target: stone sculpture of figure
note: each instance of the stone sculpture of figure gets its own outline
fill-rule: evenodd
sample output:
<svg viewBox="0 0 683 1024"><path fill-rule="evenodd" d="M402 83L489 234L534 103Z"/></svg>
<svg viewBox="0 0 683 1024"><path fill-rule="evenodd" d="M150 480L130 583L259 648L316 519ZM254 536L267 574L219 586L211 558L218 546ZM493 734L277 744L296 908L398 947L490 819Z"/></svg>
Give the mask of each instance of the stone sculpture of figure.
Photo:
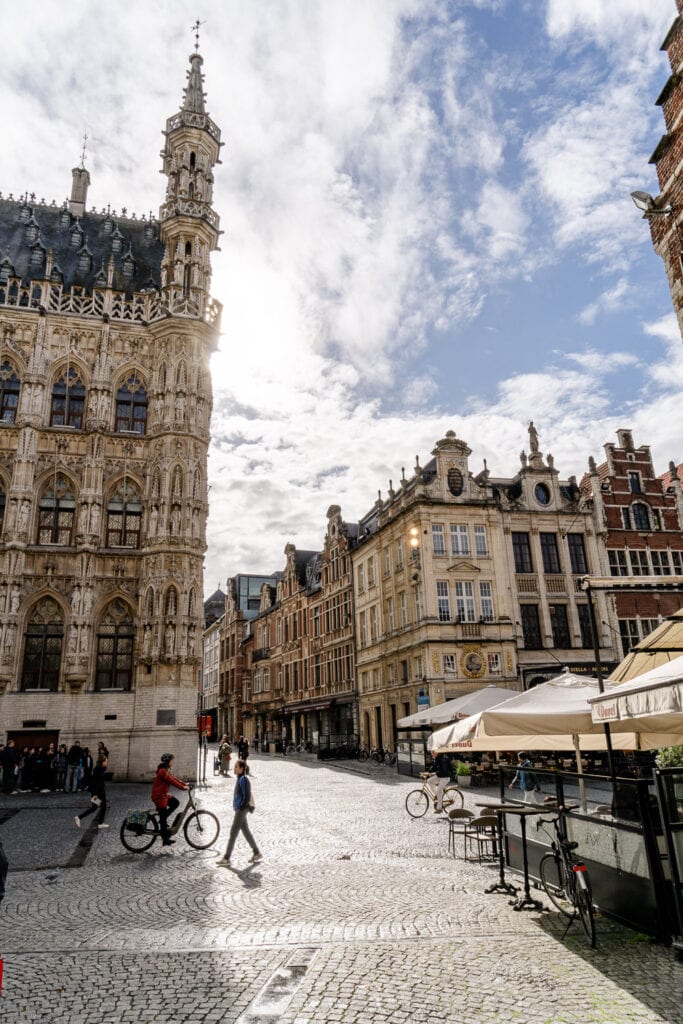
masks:
<svg viewBox="0 0 683 1024"><path fill-rule="evenodd" d="M546 460L548 468L553 469L554 467L554 458L551 453L547 453Z"/></svg>
<svg viewBox="0 0 683 1024"><path fill-rule="evenodd" d="M520 453L520 460L522 467L526 467L528 461L526 453L523 449Z"/></svg>
<svg viewBox="0 0 683 1024"><path fill-rule="evenodd" d="M99 534L100 527L101 511L98 503L94 502L91 506L90 513L90 532L93 534Z"/></svg>
<svg viewBox="0 0 683 1024"><path fill-rule="evenodd" d="M166 627L165 632L165 652L167 656L172 656L175 652L175 629L173 625L169 623Z"/></svg>
<svg viewBox="0 0 683 1024"><path fill-rule="evenodd" d="M178 537L181 529L181 515L179 506L173 504L170 517L171 531L172 535Z"/></svg>
<svg viewBox="0 0 683 1024"><path fill-rule="evenodd" d="M7 598L7 591L6 584L3 583L3 585L0 589L0 614L4 614L6 608Z"/></svg>
<svg viewBox="0 0 683 1024"><path fill-rule="evenodd" d="M78 646L78 633L77 626L72 625L69 635L68 646L68 654L76 654Z"/></svg>
<svg viewBox="0 0 683 1024"><path fill-rule="evenodd" d="M195 507L192 512L192 535L194 539L199 539L200 533L199 510Z"/></svg>
<svg viewBox="0 0 683 1024"><path fill-rule="evenodd" d="M143 642L143 656L149 657L151 653L152 633L151 626L147 625L144 627Z"/></svg>
<svg viewBox="0 0 683 1024"><path fill-rule="evenodd" d="M671 483L673 480L677 475L677 470L675 462L671 460L668 467L671 475Z"/></svg>
<svg viewBox="0 0 683 1024"><path fill-rule="evenodd" d="M152 505L150 512L149 523L149 532L151 537L156 536L158 524L158 508L156 505Z"/></svg>
<svg viewBox="0 0 683 1024"><path fill-rule="evenodd" d="M76 617L80 615L81 609L81 595L80 586L77 582L74 586L71 597L71 611L73 616Z"/></svg>
<svg viewBox="0 0 683 1024"><path fill-rule="evenodd" d="M18 531L25 534L28 530L31 506L28 500L24 499L21 505L18 520Z"/></svg>
<svg viewBox="0 0 683 1024"><path fill-rule="evenodd" d="M176 421L182 423L185 421L186 407L186 399L184 394L180 393L177 398L176 403Z"/></svg>
<svg viewBox="0 0 683 1024"><path fill-rule="evenodd" d="M190 656L194 656L196 647L195 633L192 627L188 632L188 653Z"/></svg>
<svg viewBox="0 0 683 1024"><path fill-rule="evenodd" d="M529 435L530 445L530 451L534 453L539 451L538 433L534 425L533 421L529 421L528 431Z"/></svg>
<svg viewBox="0 0 683 1024"><path fill-rule="evenodd" d="M5 628L4 644L5 652L8 653L11 657L14 646L16 628L14 624L8 623Z"/></svg>
<svg viewBox="0 0 683 1024"><path fill-rule="evenodd" d="M14 585L12 588L10 598L10 614L15 614L18 612L20 603L20 589L18 585Z"/></svg>
<svg viewBox="0 0 683 1024"><path fill-rule="evenodd" d="M92 588L86 587L83 593L83 599L82 604L84 616L88 616L92 610L94 604L95 596Z"/></svg>
<svg viewBox="0 0 683 1024"><path fill-rule="evenodd" d="M593 473L597 472L597 466L595 460L593 456L589 456L588 462L589 470L592 474Z"/></svg>

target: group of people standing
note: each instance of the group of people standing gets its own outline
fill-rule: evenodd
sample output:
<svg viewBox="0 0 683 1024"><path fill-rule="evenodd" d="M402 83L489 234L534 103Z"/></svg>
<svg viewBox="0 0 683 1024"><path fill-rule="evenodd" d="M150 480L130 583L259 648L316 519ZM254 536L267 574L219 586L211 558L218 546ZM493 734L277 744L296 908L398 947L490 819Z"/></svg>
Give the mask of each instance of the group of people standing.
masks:
<svg viewBox="0 0 683 1024"><path fill-rule="evenodd" d="M104 744L100 742L97 754L93 757L88 747L83 747L77 739L68 749L66 744L60 744L57 748L53 742L46 746L25 746L19 749L11 738L6 744L0 744L0 767L2 791L10 795L31 792L75 792L89 789L98 756Z"/></svg>

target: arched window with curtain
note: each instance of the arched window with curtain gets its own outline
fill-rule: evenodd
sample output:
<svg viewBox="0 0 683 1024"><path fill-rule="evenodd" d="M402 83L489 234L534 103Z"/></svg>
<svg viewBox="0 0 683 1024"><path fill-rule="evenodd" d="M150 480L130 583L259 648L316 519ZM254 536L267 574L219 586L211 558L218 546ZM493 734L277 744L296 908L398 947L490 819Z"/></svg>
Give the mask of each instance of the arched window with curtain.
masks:
<svg viewBox="0 0 683 1024"><path fill-rule="evenodd" d="M37 603L32 612L26 628L24 643L24 653L21 682L21 690L56 691L59 684L64 630L63 614L61 608L53 598L45 597Z"/></svg>
<svg viewBox="0 0 683 1024"><path fill-rule="evenodd" d="M50 426L68 426L78 429L82 429L86 393L85 388L77 372L73 367L69 367L53 385Z"/></svg>
<svg viewBox="0 0 683 1024"><path fill-rule="evenodd" d="M61 474L57 474L56 478L52 478L40 498L37 542L40 544L69 546L72 542L76 503L71 482Z"/></svg>
<svg viewBox="0 0 683 1024"><path fill-rule="evenodd" d="M20 393L20 381L14 368L9 362L5 361L0 368L0 422L11 424L15 423Z"/></svg>
<svg viewBox="0 0 683 1024"><path fill-rule="evenodd" d="M148 403L147 393L143 385L134 373L117 391L116 404L116 419L115 428L116 432L129 431L144 434L146 430Z"/></svg>
<svg viewBox="0 0 683 1024"><path fill-rule="evenodd" d="M139 548L142 516L142 503L136 488L128 482L122 481L110 496L107 508L107 547L111 548L116 547L135 549Z"/></svg>
<svg viewBox="0 0 683 1024"><path fill-rule="evenodd" d="M646 532L650 531L651 527L650 510L648 505L643 502L634 502L631 506L631 516L634 530Z"/></svg>
<svg viewBox="0 0 683 1024"><path fill-rule="evenodd" d="M132 688L133 671L134 623L130 609L120 598L107 605L100 620L97 632L97 653L95 686L97 691L128 691Z"/></svg>

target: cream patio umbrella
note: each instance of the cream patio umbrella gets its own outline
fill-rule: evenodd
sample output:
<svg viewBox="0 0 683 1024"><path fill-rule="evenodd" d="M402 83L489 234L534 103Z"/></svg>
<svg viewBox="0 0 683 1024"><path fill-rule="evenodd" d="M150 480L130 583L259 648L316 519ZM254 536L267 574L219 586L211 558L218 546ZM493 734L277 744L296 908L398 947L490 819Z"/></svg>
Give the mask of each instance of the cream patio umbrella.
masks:
<svg viewBox="0 0 683 1024"><path fill-rule="evenodd" d="M683 657L679 656L619 685L612 686L603 694L591 697L589 701L594 722L601 724L609 723L613 738L621 732L636 732L643 747L662 747L683 744Z"/></svg>
<svg viewBox="0 0 683 1024"><path fill-rule="evenodd" d="M585 789L582 776L581 752L588 750L607 750L607 745L603 727L593 721L588 699L599 694L599 681L590 677L581 677L567 671L478 715L477 722L465 721L435 732L427 743L431 750L461 751L470 750L503 750L529 748L535 750L562 750L575 749L582 807L586 806ZM638 738L635 732L623 732L613 739L613 745L623 749L635 749L638 745ZM460 726L463 731L455 733Z"/></svg>
<svg viewBox="0 0 683 1024"><path fill-rule="evenodd" d="M402 718L397 721L397 728L410 728L447 723L472 715L486 708L494 706L514 695L517 691L491 685L487 685L478 689L411 715Z"/></svg>

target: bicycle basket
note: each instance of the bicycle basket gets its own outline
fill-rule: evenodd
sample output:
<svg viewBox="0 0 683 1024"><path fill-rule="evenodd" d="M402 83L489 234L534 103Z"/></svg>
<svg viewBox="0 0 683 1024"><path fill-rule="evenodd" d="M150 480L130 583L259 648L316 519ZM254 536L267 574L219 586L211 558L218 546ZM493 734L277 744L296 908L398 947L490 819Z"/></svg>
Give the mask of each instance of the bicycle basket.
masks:
<svg viewBox="0 0 683 1024"><path fill-rule="evenodd" d="M126 824L132 831L140 833L143 831L147 823L148 817L148 811L144 810L132 810L128 812L126 819Z"/></svg>

